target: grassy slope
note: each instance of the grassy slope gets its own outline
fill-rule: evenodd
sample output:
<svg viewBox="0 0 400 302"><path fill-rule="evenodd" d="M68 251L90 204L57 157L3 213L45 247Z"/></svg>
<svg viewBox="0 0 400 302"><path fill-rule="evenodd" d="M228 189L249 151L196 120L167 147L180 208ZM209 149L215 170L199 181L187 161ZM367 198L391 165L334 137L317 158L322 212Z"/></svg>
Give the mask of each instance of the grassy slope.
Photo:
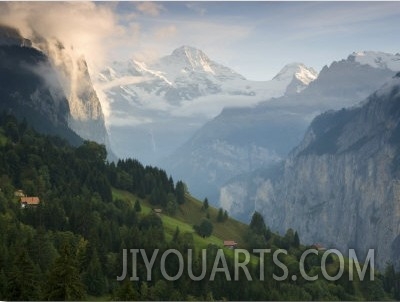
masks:
<svg viewBox="0 0 400 302"><path fill-rule="evenodd" d="M247 225L231 218L222 223L218 223L216 218L219 210L210 206L208 210L214 227L212 235L207 238L203 238L195 233L193 229L193 225L199 223L202 218L206 217L206 212L202 209L202 203L189 195L187 195L185 204L181 205L176 213L173 217L165 213L160 215L163 222L167 240L171 240L177 227L179 227L181 234L187 232L193 233L193 236L196 248L205 248L208 244L212 243L223 248L223 240L235 240L238 244L238 248L247 248L245 242L244 238L247 227ZM116 189L113 189L113 197L131 201L132 205L139 198L142 210L141 214L147 214L151 212L153 207L147 200L143 200L128 192ZM339 259L334 255L334 263L328 265L327 270L329 275L334 276L337 271L339 266ZM355 273L355 279L353 284L355 292L354 295L362 300L363 295L360 286L360 282ZM345 257L345 271L344 275L348 276L349 259ZM251 263L257 266L259 258L251 254ZM225 255L233 255L233 250L225 249ZM293 258L293 255L288 255L289 258Z"/></svg>
<svg viewBox="0 0 400 302"><path fill-rule="evenodd" d="M193 226L201 221L202 218L206 217L206 211L202 210L202 203L191 196L187 195L185 204L181 205L174 216L170 216L165 213L160 214L166 233L166 238L171 239L178 226L181 233L189 232L194 234L194 240L197 248L203 248L212 243L222 247L224 240L235 240L240 248L245 248L244 236L247 226L240 222L230 218L226 221L222 223L218 223L216 218L218 213L218 209L209 207L208 211L214 227L212 236L205 238L197 235L193 230ZM129 200L132 204L139 198L143 214L147 214L152 211L152 205L146 200L141 199L134 195L128 192L116 189L113 189L113 197L125 200Z"/></svg>

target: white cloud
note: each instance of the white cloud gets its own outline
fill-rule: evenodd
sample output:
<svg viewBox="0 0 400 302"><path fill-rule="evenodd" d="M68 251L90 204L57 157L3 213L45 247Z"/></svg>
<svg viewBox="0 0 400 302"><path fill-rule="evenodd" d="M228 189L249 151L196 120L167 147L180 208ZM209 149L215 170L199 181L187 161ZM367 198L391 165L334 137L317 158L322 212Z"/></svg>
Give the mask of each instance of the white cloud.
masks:
<svg viewBox="0 0 400 302"><path fill-rule="evenodd" d="M146 81L150 79L148 78L136 76L124 76L108 82L103 83L99 83L97 84L99 89L104 90L108 90L115 87L122 86L131 85L141 83Z"/></svg>
<svg viewBox="0 0 400 302"><path fill-rule="evenodd" d="M147 1L145 2L141 2L136 4L136 9L142 13L150 16L155 17L159 16L161 11L164 9L163 6L157 3Z"/></svg>
<svg viewBox="0 0 400 302"><path fill-rule="evenodd" d="M201 115L209 119L213 118L221 112L223 108L230 107L246 107L253 106L265 100L265 99L259 97L238 95L239 96L229 95L212 95L200 97L195 100L186 101L182 102L181 106L172 108L171 115L178 117L193 117Z"/></svg>
<svg viewBox="0 0 400 302"><path fill-rule="evenodd" d="M150 124L154 121L152 119L148 117L136 116L133 114L128 114L125 112L120 111L116 111L113 113L112 122L112 126L115 127L119 127L128 126L132 127L146 124Z"/></svg>
<svg viewBox="0 0 400 302"><path fill-rule="evenodd" d="M38 35L48 38L55 38L61 42L66 48L73 48L77 55L84 55L89 62L98 64L104 61L107 54L110 38L120 36L124 34L124 28L118 25L117 18L109 6L98 6L91 2L8 2L0 4L0 18L2 23L8 25L18 28L25 37L33 39Z"/></svg>

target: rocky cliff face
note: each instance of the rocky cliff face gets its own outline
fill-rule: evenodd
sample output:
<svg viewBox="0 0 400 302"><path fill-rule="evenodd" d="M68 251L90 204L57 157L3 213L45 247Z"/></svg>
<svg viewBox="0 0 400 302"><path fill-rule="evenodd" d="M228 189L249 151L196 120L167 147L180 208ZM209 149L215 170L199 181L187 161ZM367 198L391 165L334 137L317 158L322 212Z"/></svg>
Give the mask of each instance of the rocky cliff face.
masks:
<svg viewBox="0 0 400 302"><path fill-rule="evenodd" d="M363 106L322 114L313 121L302 143L292 152L287 160L274 171L260 171L250 177L235 180L222 190L226 200L237 197L236 202L244 208L261 211L267 223L272 229L282 232L289 228L297 230L305 243L321 242L324 246L338 248L344 251L354 247L363 256L371 248L375 249L377 264L382 268L388 260L400 266L399 250L400 246L400 73L394 79L368 98Z"/></svg>
<svg viewBox="0 0 400 302"><path fill-rule="evenodd" d="M10 113L21 119L24 118L36 129L41 132L58 135L67 139L74 144L78 144L83 140L75 133L69 129L68 122L70 118L69 105L62 88L57 79L57 75L46 55L36 49L32 48L29 40L23 39L15 29L4 27L0 27L0 110Z"/></svg>
<svg viewBox="0 0 400 302"><path fill-rule="evenodd" d="M105 144L113 159L113 155L110 148L101 105L92 84L87 65L83 57L77 57L72 49L66 49L57 39L46 39L42 37L35 37L31 40L23 38L16 29L0 26L1 66L3 79L0 87L3 99L2 107L6 110L12 109L12 113L21 117L27 117L40 132L52 133L52 128L64 128L64 132L74 132L78 135L67 135L68 139L73 136L95 141L101 144ZM32 110L40 112L41 117L34 117L26 110L25 106L32 108ZM47 122L51 122L50 128Z"/></svg>
<svg viewBox="0 0 400 302"><path fill-rule="evenodd" d="M218 116L206 124L188 141L169 158L160 163L177 178L185 179L192 193L201 198L208 196L212 203L221 205L241 219L247 219L250 214L245 205L238 205L235 198L224 194L220 194L220 188L233 177L245 173L249 173L263 167L271 165L287 157L288 153L300 142L313 117L324 111L332 109L338 109L356 104L365 98L393 76L396 72L395 67L400 71L400 66L389 62L397 62L400 56L387 54L384 57L388 64L382 64L378 66L367 64L380 58L384 55L378 52L353 54L346 59L334 62L328 67L324 67L316 79L311 81L310 71L300 64L288 64L274 79L289 83L288 78L291 82L286 88L284 96L268 100L253 107L224 109ZM362 63L358 62L360 54L364 54ZM303 83L299 90L298 81ZM243 207L244 213L239 212Z"/></svg>
<svg viewBox="0 0 400 302"><path fill-rule="evenodd" d="M110 153L111 151L103 113L100 101L94 89L86 62L83 56L76 56L73 49L67 49L56 39L40 39L34 41L35 46L45 52L49 58L56 71L64 92L68 101L70 110L69 127L84 139L92 140L105 145Z"/></svg>

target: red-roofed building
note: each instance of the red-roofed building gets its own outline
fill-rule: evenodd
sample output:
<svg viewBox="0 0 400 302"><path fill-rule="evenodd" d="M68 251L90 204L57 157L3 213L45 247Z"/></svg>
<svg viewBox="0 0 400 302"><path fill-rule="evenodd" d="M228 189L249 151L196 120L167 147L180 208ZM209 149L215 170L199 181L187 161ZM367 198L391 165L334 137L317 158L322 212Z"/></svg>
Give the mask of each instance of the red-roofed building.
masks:
<svg viewBox="0 0 400 302"><path fill-rule="evenodd" d="M40 199L37 197L21 197L21 201L20 199L21 204L21 208L24 208L28 206L36 206L40 204Z"/></svg>
<svg viewBox="0 0 400 302"><path fill-rule="evenodd" d="M326 251L326 248L319 243L315 243L311 246L314 250L315 249L318 251Z"/></svg>
<svg viewBox="0 0 400 302"><path fill-rule="evenodd" d="M231 240L225 240L224 243L224 247L227 247L232 249L236 248L237 244L235 241Z"/></svg>

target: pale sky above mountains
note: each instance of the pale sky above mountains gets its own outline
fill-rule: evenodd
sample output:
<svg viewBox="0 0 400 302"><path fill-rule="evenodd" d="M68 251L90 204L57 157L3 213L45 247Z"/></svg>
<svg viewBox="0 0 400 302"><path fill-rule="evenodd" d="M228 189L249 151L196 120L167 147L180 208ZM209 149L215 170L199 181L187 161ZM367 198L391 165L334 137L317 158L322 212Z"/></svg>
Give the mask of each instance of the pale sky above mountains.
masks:
<svg viewBox="0 0 400 302"><path fill-rule="evenodd" d="M319 71L325 64L345 58L354 51L369 50L377 50L393 53L400 52L400 40L397 35L400 24L400 2L182 2L163 2L0 2L0 19L2 23L19 27L26 36L32 35L34 31L42 35L56 37L62 41L64 45L73 47L76 52L84 55L93 69L100 68L110 60L124 60L132 57L142 60L148 60L171 53L174 49L182 45L189 45L203 50L211 59L230 67L251 80L269 80L286 64L292 62L303 62Z"/></svg>
<svg viewBox="0 0 400 302"><path fill-rule="evenodd" d="M286 64L292 62L302 62L319 70L326 64L346 57L354 51L369 50L378 50L394 53L400 52L400 41L397 37L400 24L400 2L177 2L137 3L121 2L116 7L116 11L120 17L129 17L133 11L135 16L131 16L138 27L139 36L136 55L147 57L169 54L175 48L184 44L200 48L214 60L230 67L252 80L269 80Z"/></svg>

